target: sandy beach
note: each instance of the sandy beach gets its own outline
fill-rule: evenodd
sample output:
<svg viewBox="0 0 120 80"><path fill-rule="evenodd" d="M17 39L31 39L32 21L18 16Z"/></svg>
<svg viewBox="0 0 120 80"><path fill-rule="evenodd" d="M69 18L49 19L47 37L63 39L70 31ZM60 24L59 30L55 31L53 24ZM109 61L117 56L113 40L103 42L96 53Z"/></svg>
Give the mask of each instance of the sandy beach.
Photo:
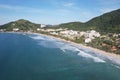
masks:
<svg viewBox="0 0 120 80"><path fill-rule="evenodd" d="M79 44L74 42L63 39L59 37L57 37L50 35L37 33L29 32L7 32L10 33L14 33L27 34L33 34L40 35L52 38L57 39L64 42L68 43L74 46L76 46L84 49L88 49L101 55L106 57L112 61L120 65L120 55L119 55L112 53L106 52L102 50L98 49L88 46L82 45L84 44Z"/></svg>
<svg viewBox="0 0 120 80"><path fill-rule="evenodd" d="M43 36L47 36L47 37L54 38L54 39L57 39L61 41L66 42L66 43L70 43L72 45L78 46L82 48L88 49L91 50L99 54L103 55L111 58L110 59L115 59L115 60L119 60L120 61L120 55L114 54L114 53L105 52L105 51L88 46L85 46L86 45L80 44L57 37L55 37L51 35L41 34L40 33L31 33L31 34L43 35ZM120 63L120 62L119 63Z"/></svg>

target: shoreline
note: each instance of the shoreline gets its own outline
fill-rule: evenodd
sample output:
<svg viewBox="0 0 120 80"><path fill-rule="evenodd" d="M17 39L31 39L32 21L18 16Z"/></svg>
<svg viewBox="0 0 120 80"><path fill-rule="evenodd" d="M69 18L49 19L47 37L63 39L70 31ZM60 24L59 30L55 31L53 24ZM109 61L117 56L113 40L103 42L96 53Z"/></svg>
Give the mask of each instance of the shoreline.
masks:
<svg viewBox="0 0 120 80"><path fill-rule="evenodd" d="M115 63L120 65L120 55L113 53L108 52L95 48L81 44L77 43L67 40L63 39L59 37L57 37L50 35L38 33L32 32L4 32L7 33L14 33L27 34L34 34L38 35L42 36L40 35L48 37L55 39L58 39L60 41L65 42L74 46L85 49L88 49L94 52L96 52L96 54L99 54L107 58Z"/></svg>
<svg viewBox="0 0 120 80"><path fill-rule="evenodd" d="M50 35L43 34L37 33L30 33L33 34L41 35L52 38L57 39L60 41L65 42L73 46L75 46L79 48L88 49L92 51L93 52L95 52L95 54L103 56L104 59L106 60L106 59L110 61L111 62L116 65L116 67L120 69L120 55L113 53L108 52L95 48L88 46L82 45L84 44L79 44L74 42L63 39L59 37L57 37Z"/></svg>
<svg viewBox="0 0 120 80"><path fill-rule="evenodd" d="M46 36L52 38L57 39L64 42L68 43L74 46L76 46L82 48L88 49L92 51L107 57L110 57L110 59L115 59L120 60L120 55L113 53L108 52L95 48L88 46L86 46L82 44L77 43L70 41L68 41L59 37L57 37L50 35L38 33L31 33L29 34L34 34ZM120 65L120 62L119 63Z"/></svg>

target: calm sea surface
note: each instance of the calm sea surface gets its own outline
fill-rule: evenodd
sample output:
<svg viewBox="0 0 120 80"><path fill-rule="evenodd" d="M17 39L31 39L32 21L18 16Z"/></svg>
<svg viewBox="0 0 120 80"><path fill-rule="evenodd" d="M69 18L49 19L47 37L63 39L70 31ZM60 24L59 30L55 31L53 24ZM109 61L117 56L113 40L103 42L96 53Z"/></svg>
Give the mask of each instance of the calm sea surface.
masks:
<svg viewBox="0 0 120 80"><path fill-rule="evenodd" d="M27 34L27 35L15 33L0 33L0 80L120 80L120 67L114 64L108 60L99 55L96 55L95 52L93 52L89 50L81 48L78 47L67 43L59 41L59 40L48 37L32 34Z"/></svg>

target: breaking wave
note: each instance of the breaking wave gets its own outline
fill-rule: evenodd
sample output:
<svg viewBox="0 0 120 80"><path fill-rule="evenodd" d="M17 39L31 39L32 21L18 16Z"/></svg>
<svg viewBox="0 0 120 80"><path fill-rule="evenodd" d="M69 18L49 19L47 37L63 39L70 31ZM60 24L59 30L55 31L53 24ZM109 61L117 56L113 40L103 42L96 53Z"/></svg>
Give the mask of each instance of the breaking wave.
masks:
<svg viewBox="0 0 120 80"><path fill-rule="evenodd" d="M89 58L94 60L94 62L105 62L105 61L99 58L89 54L90 53L87 53L83 51L78 48L71 45L66 45L68 46L64 46L60 49L65 52L65 51L70 50L78 53L76 54L82 57Z"/></svg>
<svg viewBox="0 0 120 80"><path fill-rule="evenodd" d="M31 36L31 38L38 40L45 40L45 38L40 36Z"/></svg>
<svg viewBox="0 0 120 80"><path fill-rule="evenodd" d="M64 52L62 53L67 53L68 51L73 52L78 54L76 55L80 55L79 56L91 59L93 59L94 62L99 62L104 63L105 61L101 59L96 56L94 56L90 54L87 52L87 53L72 45L58 40L50 37L37 35L35 36L29 36L32 38L36 40L39 40L39 43L38 44L48 48L58 48Z"/></svg>

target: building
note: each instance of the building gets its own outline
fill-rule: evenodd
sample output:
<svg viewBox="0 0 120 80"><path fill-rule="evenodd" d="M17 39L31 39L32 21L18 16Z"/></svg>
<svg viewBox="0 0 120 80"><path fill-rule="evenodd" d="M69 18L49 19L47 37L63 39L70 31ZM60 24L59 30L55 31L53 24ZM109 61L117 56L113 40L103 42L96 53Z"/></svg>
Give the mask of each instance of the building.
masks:
<svg viewBox="0 0 120 80"><path fill-rule="evenodd" d="M92 41L92 39L90 38L86 38L85 41L85 43L88 43Z"/></svg>
<svg viewBox="0 0 120 80"><path fill-rule="evenodd" d="M13 31L19 31L19 28L13 28Z"/></svg>
<svg viewBox="0 0 120 80"><path fill-rule="evenodd" d="M40 31L40 28L37 28L37 31Z"/></svg>
<svg viewBox="0 0 120 80"><path fill-rule="evenodd" d="M96 37L100 37L100 33L95 31L96 30L90 30L92 31L87 31L84 35L85 39L85 43L88 43L92 41L92 39L95 39Z"/></svg>
<svg viewBox="0 0 120 80"><path fill-rule="evenodd" d="M85 34L85 38L89 38L94 39L96 37L100 37L100 36L99 32L97 32L93 30L91 31L87 31Z"/></svg>
<svg viewBox="0 0 120 80"><path fill-rule="evenodd" d="M41 29L42 28L46 27L46 25L44 24L40 24Z"/></svg>

